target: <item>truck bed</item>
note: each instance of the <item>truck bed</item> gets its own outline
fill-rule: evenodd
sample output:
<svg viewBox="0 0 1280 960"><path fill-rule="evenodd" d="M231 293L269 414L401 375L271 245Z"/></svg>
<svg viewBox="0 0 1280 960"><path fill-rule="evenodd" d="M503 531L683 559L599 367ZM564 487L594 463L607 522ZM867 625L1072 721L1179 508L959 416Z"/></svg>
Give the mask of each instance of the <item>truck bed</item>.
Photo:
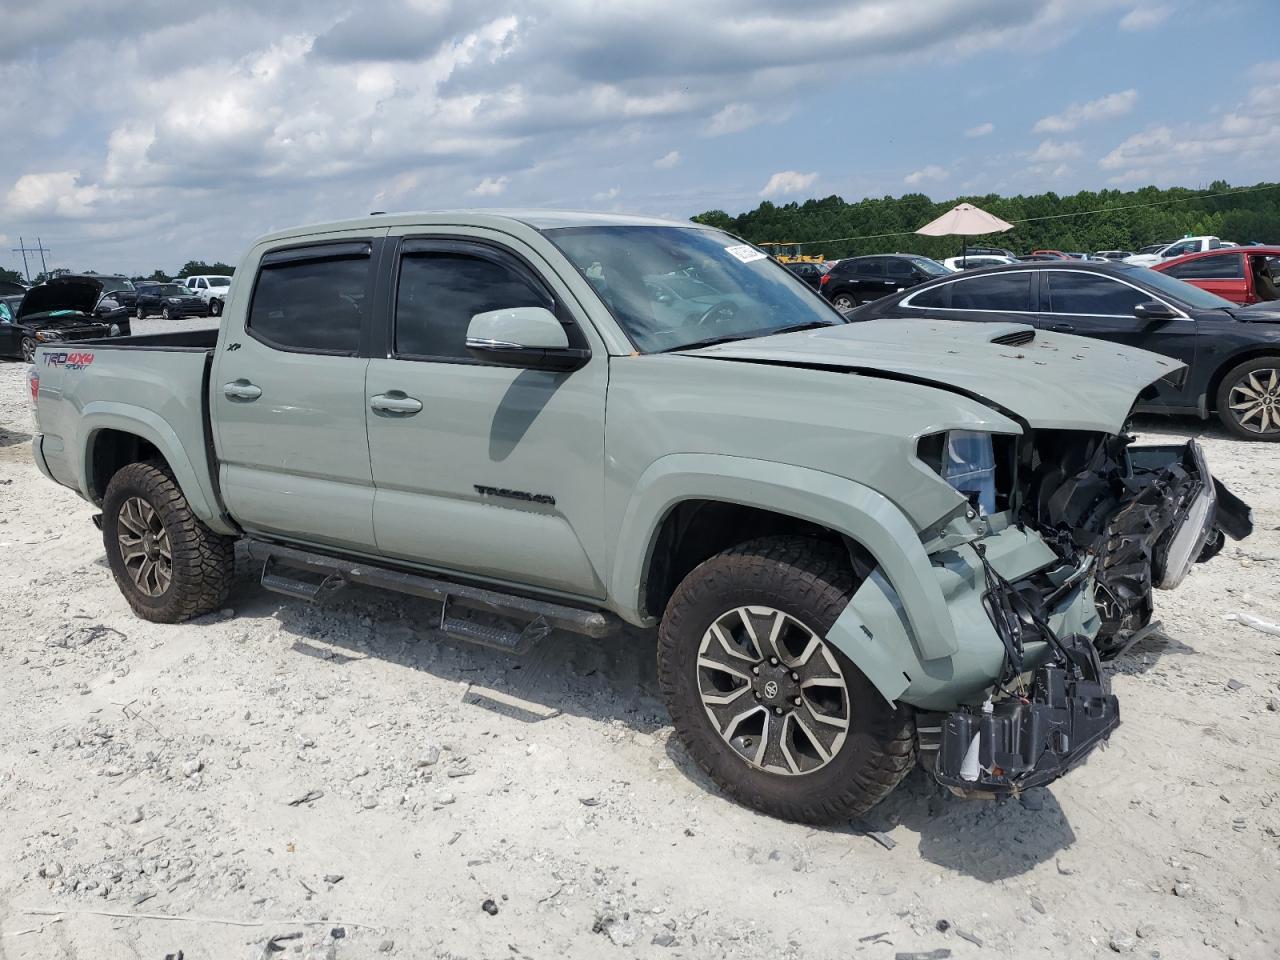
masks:
<svg viewBox="0 0 1280 960"><path fill-rule="evenodd" d="M224 527L216 478L212 474L212 432L208 414L209 379L218 329L196 330L39 346L34 359L33 376L38 378L36 405L37 432L33 441L35 458L43 471L55 481L76 489L85 499L100 504L109 477L96 475L86 464L99 463L107 470L111 460L90 456L97 443L124 434L139 438L167 461L199 518L216 529Z"/></svg>

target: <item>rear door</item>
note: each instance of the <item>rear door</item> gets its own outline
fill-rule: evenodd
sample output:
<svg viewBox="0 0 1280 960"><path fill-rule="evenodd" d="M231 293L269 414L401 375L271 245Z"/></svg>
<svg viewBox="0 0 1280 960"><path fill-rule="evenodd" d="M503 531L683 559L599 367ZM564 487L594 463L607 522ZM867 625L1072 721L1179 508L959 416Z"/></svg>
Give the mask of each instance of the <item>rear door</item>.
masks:
<svg viewBox="0 0 1280 960"><path fill-rule="evenodd" d="M1046 269L1041 271L1040 326L1048 330L1098 338L1148 350L1179 360L1191 367L1195 359L1197 336L1196 322L1171 305L1179 316L1171 320L1143 321L1136 318L1133 311L1137 305L1159 299L1150 293L1115 278L1079 270ZM1157 395L1151 405L1174 408L1195 407L1195 398L1189 394L1190 377L1185 377L1181 388L1161 382L1156 385Z"/></svg>
<svg viewBox="0 0 1280 960"><path fill-rule="evenodd" d="M1037 317L1034 313L1036 270L1009 270L971 276L962 276L957 279L933 285L908 296L901 304L912 311L944 319L976 321L1021 321L1035 325Z"/></svg>
<svg viewBox="0 0 1280 960"><path fill-rule="evenodd" d="M424 236L409 231L388 241L398 247L388 261L390 327L369 366L365 396L367 426L375 485L374 523L378 546L385 555L484 579L529 584L580 597L602 598L604 421L609 359L579 316L575 301L536 252L507 235L442 228ZM572 344L593 349L586 366L566 374L481 363L464 349L467 327L474 313L520 306L546 306L561 319Z"/></svg>
<svg viewBox="0 0 1280 960"><path fill-rule="evenodd" d="M1239 252L1222 252L1195 258L1179 264L1172 265L1161 271L1167 275L1193 284L1236 303L1245 304L1251 302L1244 255Z"/></svg>
<svg viewBox="0 0 1280 960"><path fill-rule="evenodd" d="M360 353L368 333L376 260L384 230L332 236L324 241L267 249L257 267L247 313L230 316L223 329L210 389L224 497L231 513L246 530L274 537L374 552L373 487L365 420L364 382L368 359Z"/></svg>

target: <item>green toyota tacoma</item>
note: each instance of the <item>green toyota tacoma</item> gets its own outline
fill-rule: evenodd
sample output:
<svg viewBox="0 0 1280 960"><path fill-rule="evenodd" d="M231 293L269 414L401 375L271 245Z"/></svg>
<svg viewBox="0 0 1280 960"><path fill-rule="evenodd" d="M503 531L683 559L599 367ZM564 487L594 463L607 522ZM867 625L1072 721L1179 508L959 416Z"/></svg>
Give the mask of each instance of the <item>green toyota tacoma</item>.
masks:
<svg viewBox="0 0 1280 960"><path fill-rule="evenodd" d="M780 817L820 823L866 810L890 792L917 760L957 793L992 797L1047 783L1084 759L1120 722L1100 661L1142 638L1152 616L1152 587L1174 588L1195 564L1251 531L1249 509L1212 477L1197 444L1139 447L1123 431L1134 401L1181 366L1151 353L1010 324L979 325L926 319L850 323L760 249L704 225L639 218L537 211L379 216L271 234L256 242L235 274L219 329L39 348L31 373L37 463L46 475L98 505L106 554L121 592L140 617L173 623L220 607L230 589L235 541L244 539L267 588L314 600L355 582L439 600L441 630L516 652L556 628L598 638L624 625L656 629L659 677L675 729L692 756L733 798Z"/></svg>

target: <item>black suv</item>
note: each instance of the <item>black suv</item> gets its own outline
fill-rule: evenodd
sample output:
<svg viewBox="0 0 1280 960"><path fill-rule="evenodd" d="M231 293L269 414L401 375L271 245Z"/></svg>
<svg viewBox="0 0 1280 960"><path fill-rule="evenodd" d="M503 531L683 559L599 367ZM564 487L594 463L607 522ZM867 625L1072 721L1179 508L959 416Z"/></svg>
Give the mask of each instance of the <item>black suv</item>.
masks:
<svg viewBox="0 0 1280 960"><path fill-rule="evenodd" d="M111 298L124 308L127 314L132 314L136 306L137 298L137 292L131 280L122 275L84 274L84 276L90 276L100 281L103 285L103 296Z"/></svg>
<svg viewBox="0 0 1280 960"><path fill-rule="evenodd" d="M951 272L943 265L926 257L906 254L893 254L856 257L838 261L822 282L821 292L837 309L847 310L938 277L950 276Z"/></svg>

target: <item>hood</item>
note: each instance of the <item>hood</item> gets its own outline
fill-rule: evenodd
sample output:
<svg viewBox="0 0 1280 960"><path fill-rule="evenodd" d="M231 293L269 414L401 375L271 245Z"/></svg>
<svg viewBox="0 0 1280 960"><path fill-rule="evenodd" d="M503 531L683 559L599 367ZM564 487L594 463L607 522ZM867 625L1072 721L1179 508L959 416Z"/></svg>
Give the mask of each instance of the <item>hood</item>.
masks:
<svg viewBox="0 0 1280 960"><path fill-rule="evenodd" d="M1237 320L1248 322L1280 322L1280 301L1265 301L1246 306L1234 307L1229 310Z"/></svg>
<svg viewBox="0 0 1280 960"><path fill-rule="evenodd" d="M27 292L27 288L17 283L10 281L0 280L0 296L23 295Z"/></svg>
<svg viewBox="0 0 1280 960"><path fill-rule="evenodd" d="M690 355L729 360L843 370L860 375L914 382L966 395L1027 421L1034 428L1120 432L1141 390L1185 366L1179 362L1147 351L1081 337L1043 332L1022 324L915 319L880 319L735 342L686 352Z"/></svg>
<svg viewBox="0 0 1280 960"><path fill-rule="evenodd" d="M71 310L90 315L100 299L103 288L101 281L88 277L58 277L37 286L27 292L18 311L17 319L57 310Z"/></svg>

